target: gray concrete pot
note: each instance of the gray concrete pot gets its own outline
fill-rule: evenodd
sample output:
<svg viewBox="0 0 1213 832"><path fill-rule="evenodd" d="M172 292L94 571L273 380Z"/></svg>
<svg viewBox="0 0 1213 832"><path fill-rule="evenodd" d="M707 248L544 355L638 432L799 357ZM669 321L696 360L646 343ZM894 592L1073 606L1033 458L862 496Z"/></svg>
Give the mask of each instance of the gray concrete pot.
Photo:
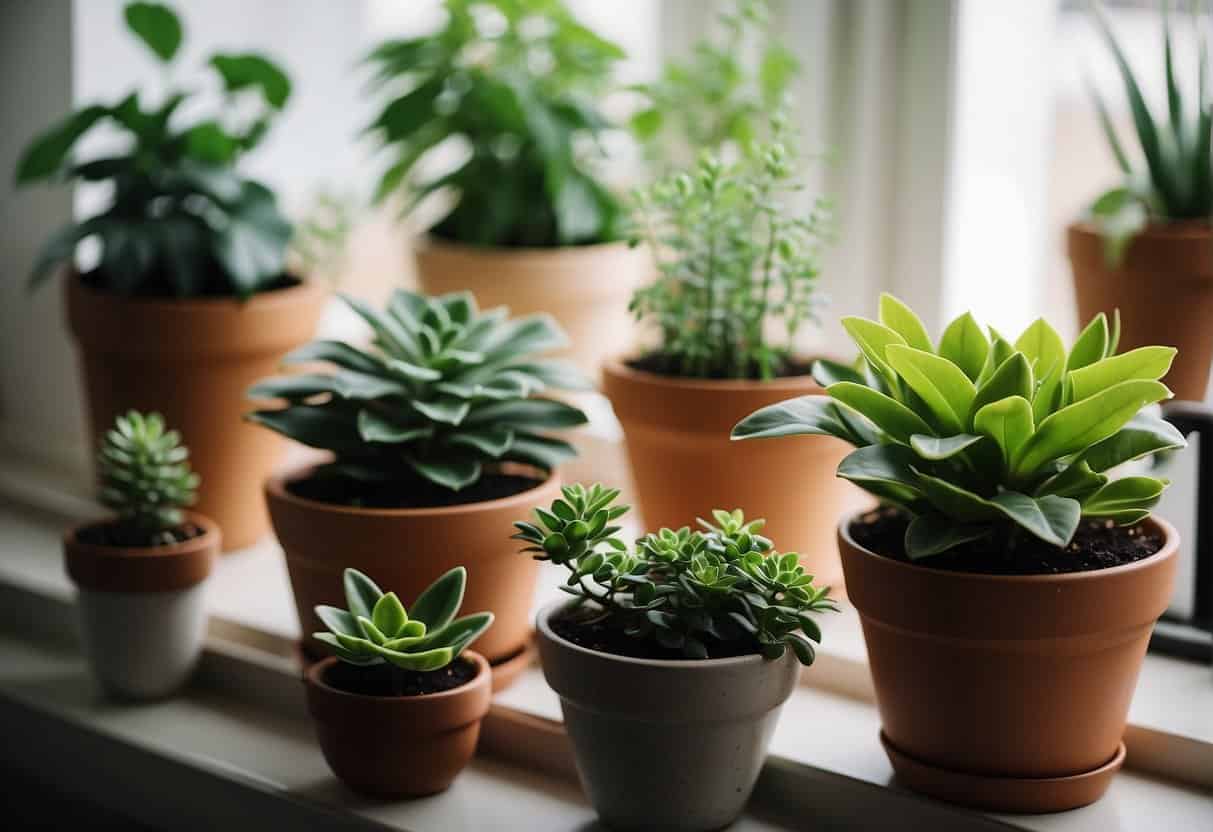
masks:
<svg viewBox="0 0 1213 832"><path fill-rule="evenodd" d="M741 813L757 779L781 707L796 685L799 666L790 651L780 660L768 661L757 655L703 661L635 659L582 648L553 633L548 620L566 605L559 601L543 609L538 616L538 642L546 681L560 696L566 730L572 742L580 778L589 799L604 822L617 829L712 830L726 826Z"/></svg>

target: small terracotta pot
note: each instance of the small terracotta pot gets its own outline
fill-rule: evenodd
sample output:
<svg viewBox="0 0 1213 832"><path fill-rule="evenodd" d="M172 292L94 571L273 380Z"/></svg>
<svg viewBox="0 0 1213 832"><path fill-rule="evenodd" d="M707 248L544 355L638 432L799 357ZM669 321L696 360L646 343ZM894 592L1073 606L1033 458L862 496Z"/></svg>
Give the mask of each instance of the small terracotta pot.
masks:
<svg viewBox="0 0 1213 832"><path fill-rule="evenodd" d="M481 309L507 305L515 316L543 313L552 314L569 337L570 347L562 354L573 360L595 380L605 358L633 341L635 326L627 305L634 290L648 281L653 271L652 257L640 248L632 249L625 242L554 248L484 248L448 242L432 236L422 236L415 245L419 287L429 295L468 290L474 294Z"/></svg>
<svg viewBox="0 0 1213 832"><path fill-rule="evenodd" d="M81 542L79 532L95 523L83 523L64 534L65 569L78 588L77 604L83 648L95 677L108 694L127 699L153 699L167 695L183 684L192 672L204 642L207 622L204 587L221 545L221 534L214 522L201 515L189 513L187 519L205 531L202 535L177 544L151 547L120 547Z"/></svg>
<svg viewBox="0 0 1213 832"><path fill-rule="evenodd" d="M333 773L352 790L373 797L391 798L425 796L445 790L473 757L480 731L480 724L490 707L491 671L485 659L473 651L464 651L461 656L476 664L476 677L462 686L446 691L416 696L382 697L345 692L328 684L325 674L339 661L333 656L310 666L304 675L308 708L314 720L321 749Z"/></svg>
<svg viewBox="0 0 1213 832"><path fill-rule="evenodd" d="M539 564L529 556L518 552L516 541L510 540L513 521L525 518L535 506L547 505L559 495L559 477L553 473L537 487L506 498L446 507L417 509L367 509L325 503L298 497L285 488L287 482L308 477L310 467L270 478L264 487L276 536L283 547L302 631L308 635L304 648L316 655L327 655L327 650L309 636L318 626L313 607L320 604L344 606L342 575L345 567L361 570L387 590L395 591L407 606L436 579L453 567L464 564L469 572L462 609L467 612L493 611L494 624L477 641L478 649L492 664L511 659L524 650L530 633L530 616Z"/></svg>
<svg viewBox="0 0 1213 832"><path fill-rule="evenodd" d="M1123 758L1122 740L1130 701L1154 622L1168 606L1177 564L1178 535L1161 519L1148 520L1164 537L1163 549L1148 558L1119 567L1059 575L1003 576L958 573L892 560L859 546L850 534L850 517L839 524L838 535L849 594L861 618L887 749L899 778L914 789L946 800L998 811L1049 812L1082 806L1101 797Z"/></svg>
<svg viewBox="0 0 1213 832"><path fill-rule="evenodd" d="M94 441L111 427L116 416L130 409L161 412L169 426L179 431L190 450L191 464L202 480L196 510L214 519L222 529L225 549L247 547L265 533L269 521L259 492L263 480L277 464L285 444L281 437L242 419L255 405L246 398L246 390L255 382L276 372L284 354L311 339L328 294L318 285L304 282L292 287L256 294L245 302L232 298L162 299L130 298L89 288L72 274L66 282L68 321L78 342Z"/></svg>
<svg viewBox="0 0 1213 832"><path fill-rule="evenodd" d="M1120 311L1122 326L1119 348L1121 352L1149 345L1171 345L1179 350L1165 381L1179 400L1204 401L1213 357L1213 335L1208 322L1213 319L1213 227L1203 221L1153 225L1134 238L1127 248L1122 264L1112 269L1105 261L1101 236L1092 224L1078 221L1068 227L1067 245L1073 273L1080 327L1100 312Z"/></svg>
<svg viewBox="0 0 1213 832"><path fill-rule="evenodd" d="M729 434L736 423L759 408L802 395L825 393L809 375L766 381L681 379L635 370L616 360L604 365L604 389L623 428L645 528L694 526L697 517L711 519L710 510L742 508L748 517L767 519L763 532L780 551L796 551L818 584L839 585L842 577L832 525L836 518L866 503L868 499L852 485L835 477L838 464L852 449L833 437L797 437L795 441L732 441Z"/></svg>
<svg viewBox="0 0 1213 832"><path fill-rule="evenodd" d="M653 660L614 655L577 646L554 633L549 620L568 605L562 601L546 606L537 617L538 642L545 679L560 697L565 727L573 746L579 776L592 805L607 825L616 829L713 830L728 825L741 813L759 774L782 706L796 685L800 667L790 650L781 659L768 661L757 655L711 660Z"/></svg>

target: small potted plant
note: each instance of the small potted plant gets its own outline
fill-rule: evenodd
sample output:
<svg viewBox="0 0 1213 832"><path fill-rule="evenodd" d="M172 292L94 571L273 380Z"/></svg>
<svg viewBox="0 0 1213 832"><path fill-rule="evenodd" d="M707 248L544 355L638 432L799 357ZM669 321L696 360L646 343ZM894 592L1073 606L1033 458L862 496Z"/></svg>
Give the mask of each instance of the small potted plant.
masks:
<svg viewBox="0 0 1213 832"><path fill-rule="evenodd" d="M94 676L109 694L126 699L154 699L170 694L188 678L196 663L207 631L204 586L220 547L220 530L209 518L182 510L193 502L200 477L191 471L187 452L176 431L166 430L161 415L130 412L120 417L105 435L98 453L100 500L116 514L102 522L89 522L71 529L64 537L66 570L77 587L81 638Z"/></svg>
<svg viewBox="0 0 1213 832"><path fill-rule="evenodd" d="M474 755L482 719L488 712L491 695L490 670L483 656L465 649L492 624L493 615L486 612L455 618L462 604L467 572L461 565L449 571L422 592L408 611L394 591L384 594L370 578L355 569L345 569L343 580L347 608L316 606L315 614L328 630L313 635L335 654L310 666L305 673L307 701L325 758L335 775L351 789L375 797L407 797L433 794L445 790Z"/></svg>
<svg viewBox="0 0 1213 832"><path fill-rule="evenodd" d="M732 165L706 154L692 172L670 175L638 194L638 217L661 273L656 282L637 291L631 305L638 319L654 328L661 339L654 349L606 364L602 387L623 427L642 517L647 525L677 527L689 517L705 516L715 505L761 505L771 536L803 554L809 570L827 585L842 579L832 535L815 518L839 515L852 506L854 491L832 475L847 449L827 436L787 447L739 446L728 441L730 427L754 409L800 394L822 392L809 371L812 363L798 358L793 349L795 337L814 314L820 245L827 231L828 207L820 200L808 216L786 217L783 201L800 188L793 153L782 140L753 147ZM777 123L777 133L784 138L787 128Z"/></svg>
<svg viewBox="0 0 1213 832"><path fill-rule="evenodd" d="M398 289L382 313L353 298L344 299L373 329L376 351L361 351L340 342L317 341L290 354L288 362L330 362L334 370L272 378L252 388L252 398L285 400L286 407L252 412L250 419L302 443L334 454L329 462L270 477L266 492L275 531L283 547L301 622L313 607L339 599L345 565L374 574L406 596L415 596L457 562L468 564L474 577L468 589L470 605L495 612L496 623L482 640L482 652L495 664L521 655L527 643L537 566L513 558L500 533L523 509L558 493L557 465L575 453L569 444L549 432L585 423L585 414L568 404L535 395L550 390L585 388L587 383L570 364L535 355L566 343L557 325L546 315L509 319L504 308L481 313L467 292L431 298Z"/></svg>
<svg viewBox="0 0 1213 832"><path fill-rule="evenodd" d="M1114 479L1107 473L1123 463L1186 444L1177 429L1144 408L1171 396L1162 382L1176 350L1152 345L1117 355L1117 333L1102 314L1093 319L1069 350L1045 320L1035 321L1013 344L991 330L989 339L968 313L950 324L936 346L921 341L922 325L908 314L885 325L860 318L843 319L868 369L831 383L823 396L807 396L762 409L736 425L735 439L827 433L856 446L837 471L881 500L883 508L842 519L838 532L848 594L861 616L883 727L882 740L900 780L917 790L952 801L1003 811L1044 812L1070 808L1098 800L1125 756L1122 740L1130 699L1154 622L1170 602L1179 539L1170 524L1149 515L1167 482L1138 474Z"/></svg>
<svg viewBox="0 0 1213 832"><path fill-rule="evenodd" d="M1173 64L1168 3L1162 3L1168 119L1155 119L1101 5L1092 3L1092 16L1122 76L1137 138L1145 163L1143 168L1127 156L1102 97L1091 87L1099 119L1123 176L1122 183L1101 195L1090 207L1089 216L1069 225L1067 239L1080 322L1119 309L1123 319L1122 344L1125 349L1164 343L1180 349L1167 382L1179 399L1201 401L1205 398L1213 355L1213 340L1207 324L1213 316L1213 178L1213 104L1206 93L1206 34L1194 16L1191 29L1200 42L1200 61L1193 84L1200 94L1186 100Z"/></svg>
<svg viewBox="0 0 1213 832"><path fill-rule="evenodd" d="M150 102L136 90L116 103L86 105L36 138L25 151L16 169L16 183L107 183L113 187L108 206L96 215L69 224L45 243L31 279L36 286L65 264L70 266L65 283L68 322L79 346L93 434L99 437L118 415L129 409L160 412L189 438L203 484L197 508L220 523L229 549L248 545L264 533L268 520L257 490L277 460L284 443L241 422L244 389L274 368L283 354L312 337L326 297L321 288L286 274L284 258L293 227L279 212L272 191L237 172L237 161L259 143L290 96L290 81L280 68L260 55L218 53L207 59L226 91L222 110L199 113L189 92L170 88L159 101ZM169 71L184 39L179 19L163 4L136 2L125 6L126 26ZM78 141L101 123L122 130L130 139L124 150L82 161L71 153ZM78 246L93 241L100 252L95 264L80 271L73 266Z"/></svg>
<svg viewBox="0 0 1213 832"><path fill-rule="evenodd" d="M391 96L369 129L392 159L377 188L380 200L406 188L409 209L433 191L449 194L448 209L415 246L420 289L431 296L469 289L484 309L507 304L518 314L549 312L571 336L570 354L587 373L596 375L606 353L632 330L623 300L646 277L647 260L622 242L622 205L595 170L599 133L611 126L599 106L623 50L582 25L560 0L446 0L446 22L429 35L383 43L369 57L377 85ZM459 140L469 152L457 169L435 168L433 149Z"/></svg>
<svg viewBox="0 0 1213 832"><path fill-rule="evenodd" d="M536 508L534 522L516 522L516 537L529 545L523 550L568 569L569 578L562 588L575 599L546 606L537 619L544 677L560 697L565 726L573 745L578 771L590 800L605 823L619 829L715 830L737 818L753 789L782 705L797 683L799 666L811 664L821 631L811 615L835 608L826 587L815 588L794 553L776 554L771 541L760 535L762 520L746 522L741 511L713 511L714 524L700 520L703 531L661 529L626 547L612 522L628 510L613 504L619 491L572 485L548 509Z"/></svg>

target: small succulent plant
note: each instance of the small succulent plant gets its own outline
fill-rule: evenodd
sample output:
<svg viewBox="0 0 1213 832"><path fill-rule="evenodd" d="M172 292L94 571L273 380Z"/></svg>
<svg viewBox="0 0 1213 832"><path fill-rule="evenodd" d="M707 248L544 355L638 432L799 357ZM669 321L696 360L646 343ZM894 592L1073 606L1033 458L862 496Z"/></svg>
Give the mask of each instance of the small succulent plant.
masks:
<svg viewBox="0 0 1213 832"><path fill-rule="evenodd" d="M142 545L159 545L177 542L173 532L184 520L182 508L194 502L200 478L190 468L187 448L181 444L179 433L167 429L160 413L142 414L133 410L116 419L114 426L106 432L97 455L100 486L100 502L117 513L119 526L127 537Z"/></svg>
<svg viewBox="0 0 1213 832"><path fill-rule="evenodd" d="M343 300L372 327L378 354L361 351L337 341L316 341L288 355L287 362L331 362L338 369L327 374L309 373L272 378L253 387L249 395L257 399L286 399L287 408L255 411L249 418L304 444L334 452L337 459L318 473L374 483L414 482L419 478L455 492L475 484L489 467L506 462L522 463L549 470L576 453L570 444L546 432L587 422L583 411L559 401L534 396L549 389L587 389L589 383L568 362L535 358L535 353L564 345L564 335L551 317L540 315L509 320L505 307L479 313L470 293L455 293L433 298L397 289L383 314L347 296Z"/></svg>
<svg viewBox="0 0 1213 832"><path fill-rule="evenodd" d="M621 527L610 524L629 510L613 504L620 492L597 484L587 488L579 484L563 487L563 498L553 502L550 509L536 508L534 522L517 522L515 538L530 544L523 551L565 567L570 575L562 590L601 609L601 617L633 638L653 640L692 659L708 658L712 644L750 642L767 658L778 658L790 647L803 665L812 664L821 633L811 614L836 608L827 587L814 587L795 553L776 554L771 541L759 534L764 520L746 521L741 510L712 512L715 524L699 519L702 530L664 528L639 539L631 551L617 535Z"/></svg>
<svg viewBox="0 0 1213 832"><path fill-rule="evenodd" d="M429 672L446 667L493 623L493 614L485 611L455 619L463 600L467 571L461 565L442 575L415 600L410 616L395 592L384 593L368 576L353 568L344 571L344 588L348 609L322 605L315 607L315 612L328 631L314 633L314 637L327 645L338 659L352 665L369 666L387 664L406 671Z"/></svg>

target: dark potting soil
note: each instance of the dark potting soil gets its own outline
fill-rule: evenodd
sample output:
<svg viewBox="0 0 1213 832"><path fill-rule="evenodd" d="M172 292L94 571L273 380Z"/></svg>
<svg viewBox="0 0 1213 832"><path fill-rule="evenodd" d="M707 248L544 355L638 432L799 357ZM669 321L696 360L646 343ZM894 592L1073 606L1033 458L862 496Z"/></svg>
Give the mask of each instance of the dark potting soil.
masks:
<svg viewBox="0 0 1213 832"><path fill-rule="evenodd" d="M210 298L235 297L230 283L224 276L224 272L218 264L211 262L200 271L206 276L204 281L189 298ZM131 297L154 299L178 299L177 289L168 272L160 270L141 282ZM81 275L80 279L86 286L99 291L108 292L111 282L102 269L98 268ZM258 294L294 287L301 283L300 279L284 273L257 290Z"/></svg>
<svg viewBox="0 0 1213 832"><path fill-rule="evenodd" d="M1163 544L1163 535L1143 524L1127 527L1119 527L1106 520L1083 520L1069 546L1058 548L1025 533L1008 552L983 540L967 543L938 555L916 561L916 565L956 572L999 575L1047 575L1099 570L1138 561L1159 551ZM856 543L871 551L897 561L910 562L905 552L903 541L909 518L902 512L891 508L881 508L865 514L850 526L850 532Z"/></svg>
<svg viewBox="0 0 1213 832"><path fill-rule="evenodd" d="M88 526L80 530L76 536L81 543L104 546L127 548L142 548L176 544L205 535L205 530L198 525L188 522L150 537L145 531L134 529L127 525L113 521L106 521Z"/></svg>
<svg viewBox="0 0 1213 832"><path fill-rule="evenodd" d="M460 658L445 667L434 671L408 671L386 664L359 667L339 661L325 672L324 681L329 685L342 691L361 695L385 697L416 696L447 691L461 686L473 680L476 675L476 665L464 658Z"/></svg>
<svg viewBox="0 0 1213 832"><path fill-rule="evenodd" d="M332 504L366 508L434 508L470 504L508 497L534 488L541 484L540 479L518 475L486 473L476 483L456 493L422 480L404 482L366 483L335 477L312 477L288 483L286 487L291 494L306 499Z"/></svg>
<svg viewBox="0 0 1213 832"><path fill-rule="evenodd" d="M641 638L629 636L621 629L602 619L597 611L582 608L566 611L552 618L550 624L553 631L562 638L576 645L600 652L633 658L667 660L683 660L694 661L683 654L680 650L663 647L652 638ZM710 658L727 658L758 653L758 645L751 640L735 642L724 642L708 639L704 642Z"/></svg>
<svg viewBox="0 0 1213 832"><path fill-rule="evenodd" d="M633 369L658 375L676 378L689 378L681 372L680 364L676 358L660 352L651 352L636 358L625 362L627 366ZM776 369L775 376L780 379L800 376L807 376L811 374L812 361L794 359L785 362ZM757 365L749 368L744 380L758 381L761 377ZM734 377L717 372L706 377L711 380L735 380Z"/></svg>

